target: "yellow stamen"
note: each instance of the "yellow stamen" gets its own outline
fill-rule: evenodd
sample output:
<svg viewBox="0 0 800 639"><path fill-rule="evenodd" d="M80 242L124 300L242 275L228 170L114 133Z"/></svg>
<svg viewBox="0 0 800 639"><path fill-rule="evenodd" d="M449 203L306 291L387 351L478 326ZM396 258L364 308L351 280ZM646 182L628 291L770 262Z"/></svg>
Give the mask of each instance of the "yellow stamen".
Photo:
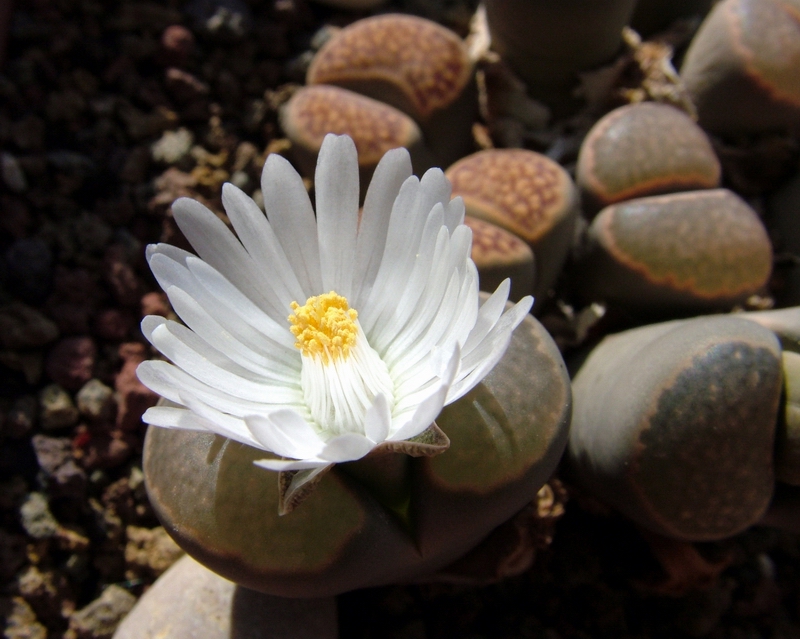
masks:
<svg viewBox="0 0 800 639"><path fill-rule="evenodd" d="M358 315L356 310L350 308L346 298L331 291L330 293L310 297L302 307L296 302L291 303L292 314L287 319L293 325L289 328L296 339L295 346L306 356L319 357L325 365L330 363L331 359L346 359L355 343L357 333L356 320Z"/></svg>

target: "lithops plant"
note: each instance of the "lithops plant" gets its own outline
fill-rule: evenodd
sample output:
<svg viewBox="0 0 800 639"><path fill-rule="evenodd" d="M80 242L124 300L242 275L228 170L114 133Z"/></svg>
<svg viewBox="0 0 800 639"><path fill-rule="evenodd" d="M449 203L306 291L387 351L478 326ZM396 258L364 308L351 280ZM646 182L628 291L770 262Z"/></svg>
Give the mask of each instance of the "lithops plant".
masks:
<svg viewBox="0 0 800 639"><path fill-rule="evenodd" d="M559 352L542 326L531 317L515 332L505 358L480 386L444 410L435 421L451 441L447 452L435 457L410 458L398 452L378 460L378 465L400 467L394 484L404 486L408 517L402 518L378 498L379 494L356 469L340 463L322 479L307 500L286 516L278 516L278 493L274 477L253 465L263 452L210 433L153 428L148 431L144 454L144 469L151 501L165 528L188 553L219 574L249 588L280 596L314 597L421 577L457 559L531 500L556 467L565 446L570 414L570 386Z"/></svg>
<svg viewBox="0 0 800 639"><path fill-rule="evenodd" d="M691 541L720 539L737 533L760 520L769 505L775 482L775 436L783 383L781 347L775 333L744 316L707 316L647 326L607 337L593 350L573 380L574 412L567 457L571 476L584 488L643 526L668 537Z"/></svg>
<svg viewBox="0 0 800 639"><path fill-rule="evenodd" d="M438 165L446 166L472 150L471 126L477 117L477 97L474 79L474 70L464 43L456 34L432 21L410 15L386 14L357 21L337 33L317 53L308 70L307 83L336 85L387 103L409 115L421 126L427 146L433 153Z"/></svg>
<svg viewBox="0 0 800 639"><path fill-rule="evenodd" d="M561 270L572 242L575 222L579 212L579 202L577 189L569 175L560 165L546 157L532 151L517 149L496 149L481 151L464 158L447 169L446 175L453 185L453 194L463 197L468 215L488 221L509 231L527 242L533 250L536 262L536 280L534 290L537 306L544 301L546 292L553 285Z"/></svg>
<svg viewBox="0 0 800 639"><path fill-rule="evenodd" d="M450 197L450 187L441 171L433 168L420 179L413 177L407 152L398 148L386 154L374 174L359 222L357 153L351 139L329 135L322 146L315 178L316 216L299 175L279 155L268 156L262 181L267 218L242 192L227 184L221 198L237 236L201 204L184 198L173 203L173 215L199 257L165 244L148 247L149 264L186 326L151 315L141 325L148 340L173 362L145 361L137 370L140 380L165 398L142 417L150 425L144 450L144 471L152 504L168 532L196 559L229 580L273 595L305 597L332 595L350 589L417 578L460 557L531 500L557 464L565 445L571 405L569 381L557 348L542 326L528 315L531 298L507 305L508 281L481 301L462 200Z"/></svg>
<svg viewBox="0 0 800 639"><path fill-rule="evenodd" d="M511 280L510 300L519 300L532 292L535 274L534 255L528 244L513 234L485 220L466 216L465 223L472 231L472 251L471 256L478 269L482 291L493 291L506 278Z"/></svg>
<svg viewBox="0 0 800 639"><path fill-rule="evenodd" d="M685 113L669 105L649 102L633 104L617 108L600 119L589 132L581 146L576 172L576 181L582 192L583 213L592 215L605 206L625 200L664 193L715 188L720 184L721 167L709 139L699 126Z"/></svg>
<svg viewBox="0 0 800 639"><path fill-rule="evenodd" d="M401 146L409 150L414 172L422 173L432 165L432 160L423 142L421 133L415 122L405 114L383 103L338 87L322 85L300 88L283 107L280 114L281 126L292 143L293 158L305 176L313 176L319 152L326 134L331 133L349 135L355 143L358 154L360 181L362 188L362 199L377 164L387 151Z"/></svg>
<svg viewBox="0 0 800 639"><path fill-rule="evenodd" d="M730 309L765 287L772 268L772 251L768 236L757 214L736 195L724 188L634 199L610 206L601 211L589 227L585 251L576 267L582 275L577 280L577 287L588 300L605 302L641 313L673 317L703 311Z"/></svg>
<svg viewBox="0 0 800 639"><path fill-rule="evenodd" d="M800 32L800 0L724 0L717 4L705 20L688 49L681 70L681 76L697 108L700 123L705 129L721 135L755 134L769 132L800 133Z"/></svg>
<svg viewBox="0 0 800 639"><path fill-rule="evenodd" d="M578 82L578 73L590 70L610 61L622 46L621 29L627 25L635 5L635 0L617 0L606 2L591 0L568 0L555 3L544 0L486 0L484 4L491 37L491 46L526 84L530 95L550 106L556 115L574 109L578 103L571 95Z"/></svg>

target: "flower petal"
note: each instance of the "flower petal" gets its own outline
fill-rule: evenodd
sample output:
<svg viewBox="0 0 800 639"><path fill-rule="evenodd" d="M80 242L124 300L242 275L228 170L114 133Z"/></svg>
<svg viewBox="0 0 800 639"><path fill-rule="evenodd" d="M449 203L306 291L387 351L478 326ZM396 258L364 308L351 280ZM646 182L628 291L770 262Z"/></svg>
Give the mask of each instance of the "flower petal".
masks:
<svg viewBox="0 0 800 639"><path fill-rule="evenodd" d="M417 228L421 235L425 221L418 215L416 219L411 215L419 187L419 180L414 176L410 176L402 185L393 205L386 237L384 249L371 290L362 290L359 303L360 321L365 332L369 336L384 308L389 302L387 291L399 289L389 289L397 266L409 242L415 242L416 247L419 242Z"/></svg>
<svg viewBox="0 0 800 639"><path fill-rule="evenodd" d="M415 312L420 301L426 291L426 285L435 273L434 265L437 255L441 253L443 245L449 240L449 234L443 224L443 207L438 203L429 215L416 253L412 271L407 275L405 286L398 299L396 292L391 292L395 303L384 305L384 312L379 319L369 340L376 350L383 353L400 332L402 328Z"/></svg>
<svg viewBox="0 0 800 639"><path fill-rule="evenodd" d="M277 299L264 293L263 279L259 275L251 259L242 245L215 214L202 204L188 198L180 198L172 205L173 217L183 233L202 260L219 272L241 291L245 291L250 300L266 312L275 320L282 320L285 314L285 308L280 305Z"/></svg>
<svg viewBox="0 0 800 639"><path fill-rule="evenodd" d="M325 460L288 460L266 459L260 459L253 462L256 466L270 470L279 472L297 470L304 470L314 468L320 468L330 466L332 462Z"/></svg>
<svg viewBox="0 0 800 639"><path fill-rule="evenodd" d="M142 416L142 420L147 424L166 428L177 429L203 431L214 431L214 424L205 420L187 409L174 407L155 406L147 409Z"/></svg>
<svg viewBox="0 0 800 639"><path fill-rule="evenodd" d="M470 333L467 340L463 346L463 353L469 353L479 343L480 343L494 326L503 313L510 289L510 280L505 278L489 298L480 308L477 320L474 327Z"/></svg>
<svg viewBox="0 0 800 639"><path fill-rule="evenodd" d="M235 363L265 379L281 385L299 385L299 377L295 371L279 365L277 361L264 357L238 340L232 335L198 304L192 296L176 286L171 286L165 290L174 309L189 328L208 343L213 343Z"/></svg>
<svg viewBox="0 0 800 639"><path fill-rule="evenodd" d="M353 269L355 261L359 200L359 180L357 150L351 137L327 134L320 149L315 176L317 234L323 291L334 291L347 298L352 298Z"/></svg>
<svg viewBox="0 0 800 639"><path fill-rule="evenodd" d="M222 202L240 240L260 272L270 274L270 278L265 278L265 285L271 285L281 303L285 308L289 308L290 302L305 299L305 293L296 276L283 249L265 215L252 199L233 184L225 183L222 192Z"/></svg>
<svg viewBox="0 0 800 639"><path fill-rule="evenodd" d="M367 191L360 223L358 231L352 293L354 308L362 308L374 283L383 256L390 219L394 203L404 182L411 176L412 171L409 153L404 147L388 151L378 163Z"/></svg>
<svg viewBox="0 0 800 639"><path fill-rule="evenodd" d="M150 361L141 363L137 369L137 376L144 385L168 400L179 403L181 390L188 390L200 400L219 411L241 419L252 414L268 415L276 410L276 405L280 407L289 406L304 408L302 390L283 387L275 387L270 394L269 400L252 401L233 396L198 380L171 364L161 361Z"/></svg>
<svg viewBox="0 0 800 639"><path fill-rule="evenodd" d="M245 424L253 436L265 449L283 457L298 459L305 459L317 457L324 445L318 434L298 415L292 411L284 410L280 416L275 417L274 413L268 416L256 415L245 417Z"/></svg>
<svg viewBox="0 0 800 639"><path fill-rule="evenodd" d="M320 458L330 462L339 463L360 459L366 455L374 448L374 444L364 436L356 433L346 433L329 440L319 455Z"/></svg>
<svg viewBox="0 0 800 639"><path fill-rule="evenodd" d="M282 398L285 389L266 383L257 376L235 364L196 336L192 331L174 322L165 321L153 329L149 336L152 344L181 369L190 373L192 377L230 396L257 402L269 402L270 393L279 393Z"/></svg>
<svg viewBox="0 0 800 639"><path fill-rule="evenodd" d="M190 264L196 263L203 268L194 268L194 273L183 263L176 262L165 254L157 253L151 257L150 266L160 285L167 292L173 285L183 290L197 302L215 321L252 352L254 361L271 362L270 366L299 373L300 363L298 352L294 347L291 335L243 296L221 275L193 255L188 255L186 262ZM213 272L218 282L210 275L203 273L204 269ZM203 284L198 280L195 273L199 274Z"/></svg>
<svg viewBox="0 0 800 639"><path fill-rule="evenodd" d="M253 437L242 420L230 416L215 410L202 402L188 392L182 390L180 403L188 408L197 415L213 425L213 432L238 442L257 448L262 448Z"/></svg>
<svg viewBox="0 0 800 639"><path fill-rule="evenodd" d="M462 372L459 378L453 385L447 397L447 404L452 403L468 392L486 376L503 356L510 342L512 332L523 320L529 311L533 300L528 296L521 300L501 317L492 331L483 341L464 357Z"/></svg>
<svg viewBox="0 0 800 639"><path fill-rule="evenodd" d="M378 394L375 398L371 406L367 409L364 420L364 428L366 436L370 440L376 445L381 443L387 438L391 423L391 416L389 404L387 397L383 394Z"/></svg>
<svg viewBox="0 0 800 639"><path fill-rule="evenodd" d="M318 245L315 240L317 233L316 224L312 207L302 179L287 160L276 154L270 154L267 158L262 175L261 183L267 217L299 282L303 289L305 298L323 293Z"/></svg>
<svg viewBox="0 0 800 639"><path fill-rule="evenodd" d="M391 441L398 441L412 438L425 430L436 418L443 408L448 391L457 374L461 356L460 347L456 344L444 375L441 379L438 388L419 404L410 419L403 424L387 438Z"/></svg>

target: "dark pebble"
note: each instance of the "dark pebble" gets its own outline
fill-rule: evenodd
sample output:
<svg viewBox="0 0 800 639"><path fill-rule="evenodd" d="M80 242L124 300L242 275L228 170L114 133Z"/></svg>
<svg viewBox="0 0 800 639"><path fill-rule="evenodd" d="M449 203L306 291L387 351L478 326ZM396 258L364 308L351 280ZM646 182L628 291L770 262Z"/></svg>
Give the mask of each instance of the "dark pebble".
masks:
<svg viewBox="0 0 800 639"><path fill-rule="evenodd" d="M33 304L39 304L43 302L50 292L52 284L52 273L53 255L46 242L38 237L18 239L7 249L5 257L7 284L10 291L17 294L24 301Z"/></svg>
<svg viewBox="0 0 800 639"><path fill-rule="evenodd" d="M77 391L87 382L91 379L96 356L96 347L94 341L88 337L71 337L60 340L48 354L45 363L46 372L52 380L70 391Z"/></svg>

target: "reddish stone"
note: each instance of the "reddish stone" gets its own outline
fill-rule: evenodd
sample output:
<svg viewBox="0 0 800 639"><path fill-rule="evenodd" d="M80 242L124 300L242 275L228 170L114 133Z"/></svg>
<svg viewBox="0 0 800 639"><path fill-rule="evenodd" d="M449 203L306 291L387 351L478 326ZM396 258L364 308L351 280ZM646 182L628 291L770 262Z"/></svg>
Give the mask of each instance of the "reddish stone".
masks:
<svg viewBox="0 0 800 639"><path fill-rule="evenodd" d="M87 269L81 268L70 269L62 265L57 265L54 270L54 288L56 292L53 297L57 296L60 300L83 304L96 298L99 294L99 290L96 282L91 273Z"/></svg>
<svg viewBox="0 0 800 639"><path fill-rule="evenodd" d="M203 97L209 94L209 86L191 74L178 68L170 67L165 71L165 84L167 89L172 96L177 101L184 104Z"/></svg>
<svg viewBox="0 0 800 639"><path fill-rule="evenodd" d="M144 295L141 300L141 316L156 315L166 317L172 311L166 295L161 292L152 292Z"/></svg>
<svg viewBox="0 0 800 639"><path fill-rule="evenodd" d="M0 210L4 211L0 219L0 228L7 232L15 239L19 239L26 236L31 223L31 216L27 206L21 199L4 195L0 201Z"/></svg>
<svg viewBox="0 0 800 639"><path fill-rule="evenodd" d="M118 467L127 461L137 448L139 443L136 437L131 433L124 432L119 429L114 429L110 431L90 432L88 439L75 454L80 463L85 469L106 469Z"/></svg>
<svg viewBox="0 0 800 639"><path fill-rule="evenodd" d="M155 405L160 397L141 383L136 375L136 369L140 363L148 358L147 348L141 343L127 343L120 346L119 355L124 363L115 380L115 389L118 395L119 407L117 418L117 427L124 431L130 431L138 429L141 424L141 417L147 408Z"/></svg>
<svg viewBox="0 0 800 639"><path fill-rule="evenodd" d="M94 308L86 304L81 304L68 302L58 303L48 302L46 307L47 313L55 322L62 334L67 335L84 335L89 333L90 317Z"/></svg>
<svg viewBox="0 0 800 639"><path fill-rule="evenodd" d="M182 25L171 25L164 30L161 39L162 59L167 64L180 66L186 63L193 52L195 43L194 37L191 31Z"/></svg>
<svg viewBox="0 0 800 639"><path fill-rule="evenodd" d="M94 341L89 337L71 337L62 339L51 349L46 358L45 365L45 370L50 379L59 384L67 390L76 391L92 378L97 351Z"/></svg>
<svg viewBox="0 0 800 639"><path fill-rule="evenodd" d="M112 245L106 252L104 260L105 278L117 302L123 306L132 307L138 306L144 288L142 282L136 274L134 269L125 258L124 252Z"/></svg>
<svg viewBox="0 0 800 639"><path fill-rule="evenodd" d="M131 329L133 322L129 314L115 308L102 309L95 317L94 326L95 335L102 339L113 342L122 342L127 338Z"/></svg>

